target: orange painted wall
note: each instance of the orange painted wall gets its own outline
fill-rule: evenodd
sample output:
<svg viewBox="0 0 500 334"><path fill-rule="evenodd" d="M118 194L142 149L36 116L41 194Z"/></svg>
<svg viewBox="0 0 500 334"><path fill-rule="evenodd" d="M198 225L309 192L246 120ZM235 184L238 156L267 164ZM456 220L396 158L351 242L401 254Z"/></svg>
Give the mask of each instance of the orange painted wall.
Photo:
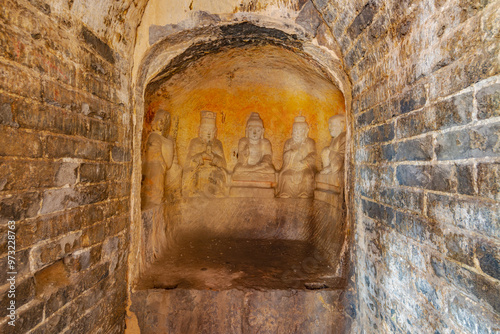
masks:
<svg viewBox="0 0 500 334"><path fill-rule="evenodd" d="M179 161L183 165L190 139L197 136L201 109L217 112L218 139L222 141L229 170L236 164L236 152L239 139L245 136L246 121L251 112L258 112L264 121L265 135L272 143L275 167L281 167L283 145L286 139L290 138L294 116L301 114L305 116L310 126L309 136L316 140L318 153L329 144L330 138L327 121L329 117L345 110L343 94L326 78L321 71L312 64L290 51L271 46L240 48L206 56L181 73L175 75L154 92L150 92L146 97L147 108L144 136L147 136L152 118L157 110L164 109L170 111L173 120L170 133L176 138ZM317 168L321 167L319 156Z"/></svg>

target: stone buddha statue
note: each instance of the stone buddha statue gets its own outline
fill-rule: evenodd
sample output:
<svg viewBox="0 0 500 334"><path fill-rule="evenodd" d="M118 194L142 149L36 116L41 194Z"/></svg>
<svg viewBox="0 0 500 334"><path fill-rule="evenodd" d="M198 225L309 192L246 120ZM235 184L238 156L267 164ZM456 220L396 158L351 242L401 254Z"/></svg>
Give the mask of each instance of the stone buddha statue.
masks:
<svg viewBox="0 0 500 334"><path fill-rule="evenodd" d="M304 116L299 116L295 118L292 131L292 137L285 142L283 157L283 166L279 173L277 192L277 197L288 198L312 198L315 186L314 182L316 154L316 148L315 141L308 137L309 128Z"/></svg>
<svg viewBox="0 0 500 334"><path fill-rule="evenodd" d="M164 195L165 179L167 170L171 168L174 159L175 149L175 145L173 140L168 135L170 127L170 113L164 110L159 110L155 115L151 125L152 131L147 138L145 151L143 157L143 174L141 191L142 203L142 207L145 208L160 204L164 199Z"/></svg>
<svg viewBox="0 0 500 334"><path fill-rule="evenodd" d="M246 136L240 139L238 145L238 161L234 168L233 175L233 180L253 180L257 181L270 178L274 179L275 169L272 160L272 149L270 141L264 137L264 131L263 122L258 113L252 112L248 120L246 127Z"/></svg>
<svg viewBox="0 0 500 334"><path fill-rule="evenodd" d="M334 186L339 193L343 187L344 173L344 162L346 141L345 122L345 114L341 113L333 116L328 120L329 129L332 139L329 146L325 147L322 151L321 155L323 168L317 177L317 181L325 183Z"/></svg>
<svg viewBox="0 0 500 334"><path fill-rule="evenodd" d="M198 196L203 194L209 196L226 196L227 179L226 162L223 149L222 144L216 137L217 132L216 123L216 113L209 111L201 111L201 118L198 137L191 140L188 148L188 152L183 170L182 185L184 196Z"/></svg>

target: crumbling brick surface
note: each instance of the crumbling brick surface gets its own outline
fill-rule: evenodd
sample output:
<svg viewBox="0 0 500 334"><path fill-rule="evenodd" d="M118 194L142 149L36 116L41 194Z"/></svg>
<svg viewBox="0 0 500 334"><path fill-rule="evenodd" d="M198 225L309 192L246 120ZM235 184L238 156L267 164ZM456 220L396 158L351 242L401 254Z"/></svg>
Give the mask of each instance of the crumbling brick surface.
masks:
<svg viewBox="0 0 500 334"><path fill-rule="evenodd" d="M456 332L487 333L499 331L500 282L498 276L500 245L499 165L500 149L499 89L500 75L498 18L500 14L500 3L496 1L336 1L313 1L341 45L345 65L353 84L353 101L355 174L356 250L353 260L358 297L357 318L360 329L369 333L402 332L449 333Z"/></svg>
<svg viewBox="0 0 500 334"><path fill-rule="evenodd" d="M126 278L130 220L129 211L131 167L131 136L126 124L130 118L127 104L128 82L121 78L129 76L129 65L123 53L126 49L99 36L70 13L51 10L50 1L15 1L5 0L0 6L0 188L0 261L2 270L7 267L7 222L15 219L17 236L16 253L17 286L16 305L18 318L15 327L7 325L6 306L10 300L4 292L7 288L5 272L0 273L1 314L0 333L56 333L65 331L73 333L119 332L123 330L127 287Z"/></svg>

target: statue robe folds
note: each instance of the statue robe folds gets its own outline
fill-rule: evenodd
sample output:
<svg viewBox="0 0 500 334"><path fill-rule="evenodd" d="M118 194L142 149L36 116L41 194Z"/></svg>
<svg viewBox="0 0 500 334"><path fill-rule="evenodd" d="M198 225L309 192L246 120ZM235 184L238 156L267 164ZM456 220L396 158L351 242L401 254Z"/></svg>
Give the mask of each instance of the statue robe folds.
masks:
<svg viewBox="0 0 500 334"><path fill-rule="evenodd" d="M322 180L319 182L323 182L334 186L338 188L338 191L343 188L344 184L344 165L346 141L346 133L342 132L341 134L331 140L331 142L329 146L323 149L322 154L322 159L324 170L322 170L318 176Z"/></svg>
<svg viewBox="0 0 500 334"><path fill-rule="evenodd" d="M164 198L164 188L166 171L171 167L173 159L174 149L174 143L172 139L164 137L160 133L152 132L148 138L144 157L143 170L142 197L144 207L160 204Z"/></svg>
<svg viewBox="0 0 500 334"><path fill-rule="evenodd" d="M314 184L316 153L315 141L308 137L303 141L297 144L293 139L289 139L284 143L283 166L280 172L277 190L277 196L284 198L309 198L313 197L315 185Z"/></svg>
<svg viewBox="0 0 500 334"><path fill-rule="evenodd" d="M227 193L227 180L226 161L224 155L222 144L217 138L207 143L199 138L195 138L190 141L188 152L183 172L183 192L184 196L198 196L203 194L209 196L225 196Z"/></svg>

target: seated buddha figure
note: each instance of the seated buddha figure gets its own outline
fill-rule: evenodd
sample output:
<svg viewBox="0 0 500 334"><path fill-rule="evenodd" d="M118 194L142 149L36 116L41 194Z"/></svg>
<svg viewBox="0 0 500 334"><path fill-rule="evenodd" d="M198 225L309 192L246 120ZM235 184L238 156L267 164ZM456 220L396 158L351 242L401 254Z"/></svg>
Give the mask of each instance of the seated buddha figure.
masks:
<svg viewBox="0 0 500 334"><path fill-rule="evenodd" d="M246 127L246 136L240 139L238 145L238 160L233 172L233 180L264 181L274 181L275 175L275 169L272 160L272 149L270 141L264 137L264 131L263 122L258 113L252 112L248 120Z"/></svg>
<svg viewBox="0 0 500 334"><path fill-rule="evenodd" d="M308 137L309 128L304 116L297 116L294 121L292 132L292 137L285 142L283 156L283 166L279 173L277 192L277 197L288 198L312 198L315 186L314 182L316 154L315 141Z"/></svg>
<svg viewBox="0 0 500 334"><path fill-rule="evenodd" d="M225 196L227 180L226 162L222 144L220 140L216 139L217 130L216 123L216 113L209 111L201 111L201 118L198 137L191 140L188 148L188 152L183 170L182 185L184 196L193 196L206 195L210 197L217 196Z"/></svg>
<svg viewBox="0 0 500 334"><path fill-rule="evenodd" d="M170 113L164 110L159 110L155 115L151 125L153 130L148 136L146 143L145 151L143 157L141 198L142 196L142 207L145 208L160 204L164 199L164 188L167 170L171 168L174 160L175 148L174 141L168 135L170 127Z"/></svg>
<svg viewBox="0 0 500 334"><path fill-rule="evenodd" d="M344 164L346 140L345 123L345 115L343 113L332 116L329 120L329 129L332 139L329 146L325 147L322 151L321 155L323 168L316 178L318 182L322 182L331 185L336 188L336 191L340 192L343 187L344 171Z"/></svg>

